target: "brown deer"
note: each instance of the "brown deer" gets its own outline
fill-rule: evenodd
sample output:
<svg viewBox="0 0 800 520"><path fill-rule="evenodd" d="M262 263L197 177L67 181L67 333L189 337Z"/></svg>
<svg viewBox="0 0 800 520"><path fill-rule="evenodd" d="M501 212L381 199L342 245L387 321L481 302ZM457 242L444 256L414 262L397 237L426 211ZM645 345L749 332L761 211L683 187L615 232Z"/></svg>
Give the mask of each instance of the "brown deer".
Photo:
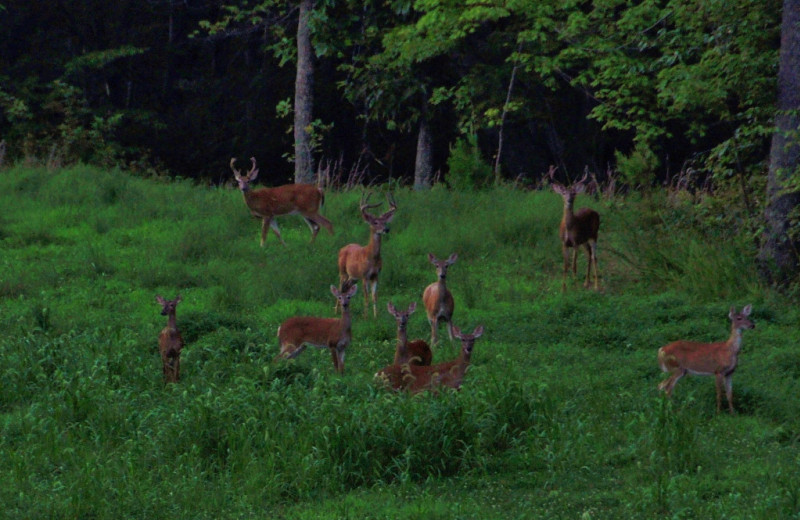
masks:
<svg viewBox="0 0 800 520"><path fill-rule="evenodd" d="M432 360L432 353L428 344L423 340L416 340L409 342L407 336L407 326L410 315L414 313L416 309L416 302L412 302L406 311L398 311L390 301L387 306L388 310L395 318L397 325L397 343L393 365L400 365L408 363L418 365L430 365Z"/></svg>
<svg viewBox="0 0 800 520"><path fill-rule="evenodd" d="M235 167L236 158L231 158L230 166L247 205L254 217L262 219L261 238L260 246L264 246L268 228L271 228L281 243L285 246L275 217L283 215L300 213L312 231L311 242L315 239L321 226L333 234L332 223L320 214L319 210L324 202L324 193L322 189L310 184L289 184L271 188L250 189L250 184L258 175L255 158L251 158L252 167L244 177Z"/></svg>
<svg viewBox="0 0 800 520"><path fill-rule="evenodd" d="M461 352L455 360L430 366L422 366L410 364L396 364L385 367L375 374L376 379L380 380L386 385L397 391L404 390L413 394L428 390L436 390L440 387L444 386L456 389L460 389L464 376L469 365L472 351L475 341L483 334L483 327L479 326L470 334L462 334L460 330L454 326L454 334L462 343Z"/></svg>
<svg viewBox="0 0 800 520"><path fill-rule="evenodd" d="M737 313L734 307L730 308L729 317L731 324L731 333L726 342L702 343L682 340L673 342L663 347L658 350L658 362L661 369L671 374L669 378L659 384L659 390L665 390L667 397L671 396L672 390L679 379L688 373L698 375L714 375L716 380L716 394L717 412L721 411L721 397L724 386L730 412L734 413L732 402L732 376L737 366L738 357L741 347L743 329L755 329L755 325L748 317L752 310L752 305L747 305L742 309L741 313Z"/></svg>
<svg viewBox="0 0 800 520"><path fill-rule="evenodd" d="M446 322L449 337L452 342L453 338L453 331L452 318L454 310L454 300L452 295L446 286L446 276L448 267L457 261L458 255L454 253L449 256L446 260L438 260L433 254L429 253L428 256L429 261L436 267L437 277L437 281L427 286L423 293L422 299L426 309L427 317L431 327L431 345L435 345L439 339L437 337L439 322Z"/></svg>
<svg viewBox="0 0 800 520"><path fill-rule="evenodd" d="M597 243L600 217L597 212L589 208L583 208L576 212L572 211L576 194L583 192L585 188L585 182L588 174L584 174L583 178L568 188L558 183L552 183L552 189L563 197L564 205L563 216L559 228L559 235L562 243L563 265L562 291L566 291L566 283L570 259L570 247L572 251L572 267L573 275L577 275L577 258L579 246L584 246L588 256L587 274L584 286L589 287L592 265L594 269L594 289L598 290ZM556 168L551 167L549 174L552 178Z"/></svg>
<svg viewBox="0 0 800 520"><path fill-rule="evenodd" d="M369 295L372 294L373 314L377 318L377 291L378 277L382 267L381 251L381 240L383 235L389 232L389 225L397 208L396 202L391 194L386 194L390 209L378 217L367 212L367 209L376 207L381 204L368 204L369 195L365 199L363 194L359 205L363 220L370 226L370 237L367 245L349 244L340 249L338 255L338 266L340 282L340 287L348 281L362 280L364 296L364 318L368 316ZM338 301L334 310L338 310L339 305Z"/></svg>
<svg viewBox="0 0 800 520"><path fill-rule="evenodd" d="M155 299L162 307L161 315L168 316L168 321L167 326L159 333L159 350L161 357L164 381L165 383L178 382L180 378L180 355L184 345L183 339L177 327L176 320L176 307L183 300L179 294L174 300L166 300L158 294Z"/></svg>
<svg viewBox="0 0 800 520"><path fill-rule="evenodd" d="M353 283L347 283L341 293L335 286L331 285L330 290L334 296L341 305L343 310L341 318L296 317L287 318L280 326L277 333L281 350L275 360L280 358L291 359L296 357L305 350L307 344L320 348L329 348L335 369L340 374L344 369L345 350L351 340L351 320L349 308L350 300L357 290L357 285Z"/></svg>

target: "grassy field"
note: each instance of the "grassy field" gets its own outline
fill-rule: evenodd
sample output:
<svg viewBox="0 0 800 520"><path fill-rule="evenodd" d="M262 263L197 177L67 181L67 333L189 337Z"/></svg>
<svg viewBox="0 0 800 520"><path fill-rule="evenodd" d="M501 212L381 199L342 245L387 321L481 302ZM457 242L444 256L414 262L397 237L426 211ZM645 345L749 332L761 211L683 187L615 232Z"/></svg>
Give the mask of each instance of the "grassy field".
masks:
<svg viewBox="0 0 800 520"><path fill-rule="evenodd" d="M82 166L57 171L15 168L0 171L0 506L3 518L197 518L376 519L599 518L800 518L800 314L795 303L758 284L748 238L697 214L702 210L684 198L661 195L601 202L580 195L576 207L592 206L602 214L599 249L602 291L585 290L577 280L562 294L558 229L562 198L549 191L525 192L504 187L476 193L394 191L399 208L384 243L377 318L364 319L362 294L353 297L353 336L343 377L335 375L329 353L310 348L295 361L275 363L278 324L292 315L332 316L337 249L350 242L366 243L368 232L357 210L360 192L328 193L322 213L335 224L334 236L321 232L314 245L300 217L281 218L285 248L270 234L263 249L258 246L259 222L251 218L238 191L126 175ZM444 257L456 251L460 258L448 271L448 285L456 300L455 324L467 331L484 324L462 391L412 397L390 393L375 385L373 374L393 359L396 326L385 304L406 308L436 276L426 253ZM684 377L670 402L658 394L657 348L676 339L719 341L729 336L728 308L753 303L756 329L745 331L739 367L733 380L736 415L716 414L713 378ZM186 340L180 384L163 385L156 337L166 322L154 297L183 295L176 317ZM428 338L430 330L421 308L410 319L409 338ZM443 328L434 363L457 355Z"/></svg>

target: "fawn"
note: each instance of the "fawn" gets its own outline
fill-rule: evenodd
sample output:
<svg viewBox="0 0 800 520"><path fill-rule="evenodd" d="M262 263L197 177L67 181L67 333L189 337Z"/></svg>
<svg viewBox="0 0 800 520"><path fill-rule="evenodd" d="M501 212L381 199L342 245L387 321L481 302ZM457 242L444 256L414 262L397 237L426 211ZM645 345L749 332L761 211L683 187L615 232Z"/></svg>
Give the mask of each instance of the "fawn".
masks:
<svg viewBox="0 0 800 520"><path fill-rule="evenodd" d="M180 378L180 355L184 345L183 339L177 327L176 320L176 307L183 300L179 294L174 300L166 300L158 294L155 299L162 307L161 315L169 316L167 326L159 333L159 351L161 356L163 375L165 383L178 382Z"/></svg>
<svg viewBox="0 0 800 520"><path fill-rule="evenodd" d="M472 351L475 342L483 333L483 327L479 326L470 334L462 334L460 330L454 326L453 330L455 337L462 341L461 352L457 358L448 362L427 366L404 364L400 365L396 364L385 367L375 374L376 379L380 379L384 384L397 391L404 390L414 394L427 390L436 390L440 387L444 386L456 389L460 389L464 376L469 365Z"/></svg>
<svg viewBox="0 0 800 520"><path fill-rule="evenodd" d="M673 342L663 347L658 350L658 362L661 369L671 374L669 378L659 384L659 390L664 390L667 396L671 396L672 390L679 379L688 373L698 375L715 375L717 412L721 411L721 398L724 385L730 412L734 413L732 402L732 376L737 366L739 353L741 348L743 329L755 329L755 325L748 317L752 310L752 305L747 305L742 309L741 313L737 313L734 307L730 307L729 318L731 322L731 333L727 341L711 343L704 343L681 340Z"/></svg>
<svg viewBox="0 0 800 520"><path fill-rule="evenodd" d="M429 253L428 256L430 262L436 267L437 277L437 281L427 286L423 293L422 297L426 310L427 317L431 327L431 345L435 345L438 340L437 335L439 322L447 322L447 329L451 342L453 338L453 332L452 317L454 310L454 301L452 295L446 286L446 276L448 267L457 261L458 255L454 253L449 256L446 260L438 260L433 254Z"/></svg>
<svg viewBox="0 0 800 520"><path fill-rule="evenodd" d="M351 340L351 320L349 308L350 299L355 293L358 286L354 283L347 283L341 293L333 284L330 288L331 292L340 304L343 310L341 318L297 317L288 318L280 326L277 333L280 346L280 352L276 358L293 359L305 350L306 345L310 345L320 348L329 348L336 372L342 373L344 369L345 350Z"/></svg>
<svg viewBox="0 0 800 520"><path fill-rule="evenodd" d="M432 353L428 344L422 340L415 340L408 343L407 334L407 326L410 315L414 313L416 309L416 302L412 302L406 311L398 311L390 301L387 306L389 312L395 317L397 325L397 344L393 364L400 365L408 363L418 365L430 365L432 360Z"/></svg>

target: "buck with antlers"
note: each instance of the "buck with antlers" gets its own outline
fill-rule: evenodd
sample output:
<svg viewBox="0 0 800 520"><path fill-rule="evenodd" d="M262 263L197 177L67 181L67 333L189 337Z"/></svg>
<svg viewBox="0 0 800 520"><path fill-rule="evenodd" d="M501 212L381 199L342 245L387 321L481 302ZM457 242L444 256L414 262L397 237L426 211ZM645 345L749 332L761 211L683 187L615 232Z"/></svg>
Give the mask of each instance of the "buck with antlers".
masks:
<svg viewBox="0 0 800 520"><path fill-rule="evenodd" d="M321 226L328 230L332 235L333 231L332 223L320 214L319 210L324 201L324 193L321 188L307 184L289 184L272 188L251 189L250 184L258 175L255 158L251 158L252 167L244 176L235 167L236 158L231 158L230 165L247 206L254 217L262 219L261 238L260 246L264 246L268 228L271 228L281 243L285 246L275 217L283 215L299 213L311 229L311 243L315 239Z"/></svg>
<svg viewBox="0 0 800 520"><path fill-rule="evenodd" d="M455 253L451 254L446 260L438 260L433 254L429 253L428 256L429 261L435 266L437 274L437 281L427 286L423 293L423 300L426 310L427 317L431 327L431 344L435 345L439 339L437 337L439 322L446 322L449 337L452 342L453 338L453 331L452 318L454 310L454 300L452 295L446 286L446 276L448 267L455 263L458 257Z"/></svg>
<svg viewBox="0 0 800 520"><path fill-rule="evenodd" d="M659 384L659 390L664 390L669 398L677 381L688 373L698 375L715 375L716 385L716 396L717 412L721 411L721 398L724 386L730 412L734 413L732 402L732 376L737 366L739 353L741 348L743 329L755 329L755 324L748 318L752 309L752 305L747 305L742 309L741 313L737 313L734 307L730 307L729 318L731 322L731 334L727 341L711 343L702 343L680 340L669 344L659 349L658 354L658 362L661 369L671 374L669 378Z"/></svg>
<svg viewBox="0 0 800 520"><path fill-rule="evenodd" d="M345 350L351 340L351 320L349 308L350 299L355 293L358 287L353 283L346 283L341 293L335 286L330 285L330 290L343 310L341 318L293 317L286 320L280 325L277 334L280 346L280 352L275 360L280 358L291 359L296 357L305 350L307 344L320 348L329 348L335 369L340 374L344 369Z"/></svg>
<svg viewBox="0 0 800 520"><path fill-rule="evenodd" d="M159 333L159 350L162 362L162 370L165 383L176 382L180 380L180 355L184 345L183 339L177 327L176 320L176 307L183 300L179 294L174 300L166 300L158 294L155 299L162 307L161 315L168 316L168 321L167 326Z"/></svg>
<svg viewBox="0 0 800 520"><path fill-rule="evenodd" d="M576 212L572 211L576 195L584 191L588 172L579 181L573 184L568 188L558 183L552 183L553 190L563 197L564 205L563 216L559 228L559 235L562 243L563 265L562 291L566 291L566 283L570 259L570 249L572 249L572 267L573 275L577 275L577 263L578 247L583 246L587 252L588 260L586 279L584 284L585 288L589 286L592 267L594 267L594 289L598 290L597 243L600 217L597 212L589 208L583 208ZM551 166L549 174L552 180L556 168Z"/></svg>
<svg viewBox="0 0 800 520"><path fill-rule="evenodd" d="M341 248L338 254L338 267L341 286L348 281L362 280L364 296L364 317L368 315L369 297L371 292L373 308L373 315L377 318L377 291L378 277L382 267L381 250L381 240L383 235L389 232L389 225L398 206L392 195L387 192L388 211L379 216L374 216L366 211L381 204L368 204L369 196L362 196L359 206L363 220L370 226L370 237L367 245L349 244ZM337 311L339 306L337 301Z"/></svg>
<svg viewBox="0 0 800 520"><path fill-rule="evenodd" d="M397 343L393 365L409 364L422 365L430 365L432 360L432 353L428 344L422 340L416 340L409 342L407 336L407 326L410 315L414 313L416 309L416 302L412 302L406 311L398 311L390 301L387 306L388 310L395 318L397 325Z"/></svg>
<svg viewBox="0 0 800 520"><path fill-rule="evenodd" d="M462 341L461 352L455 360L430 366L423 366L408 364L396 364L385 367L375 374L376 379L380 380L386 385L397 391L404 390L413 394L428 390L435 390L443 386L459 389L470 362L471 355L475 341L483 334L483 327L479 326L470 334L462 334L458 327L453 327L454 336Z"/></svg>

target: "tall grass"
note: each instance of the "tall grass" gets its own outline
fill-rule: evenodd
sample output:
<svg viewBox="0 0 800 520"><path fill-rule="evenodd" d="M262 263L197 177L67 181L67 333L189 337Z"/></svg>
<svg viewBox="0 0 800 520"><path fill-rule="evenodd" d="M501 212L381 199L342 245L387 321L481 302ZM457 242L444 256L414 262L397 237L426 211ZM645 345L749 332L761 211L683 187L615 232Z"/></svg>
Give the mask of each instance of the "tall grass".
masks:
<svg viewBox="0 0 800 520"><path fill-rule="evenodd" d="M798 411L797 311L791 302L758 287L745 238L704 227L691 216L691 209L657 199L617 201L614 205L579 197L602 214L599 248L602 292L583 290L581 273L561 294L560 197L549 192L523 192L504 187L473 193L396 191L399 208L383 247L384 269L379 278L379 316L362 319L362 295L353 298L353 341L347 352L347 373L336 377L328 354L311 348L295 361L275 363L277 326L295 314L332 316L334 302L327 287L338 282L335 253L346 243L367 241L369 231L356 210L360 192L329 193L322 212L335 224L334 236L322 233L312 245L305 222L295 216L280 219L286 248L271 237L259 248L259 222L250 218L238 191L174 182L150 181L82 166L58 171L16 169L0 171L0 436L0 497L6 517L190 518L423 518L638 517L671 516L772 518L798 515ZM486 326L461 391L415 396L385 392L371 376L393 358L395 323L384 306L419 301L423 288L436 279L426 254L460 256L447 275L456 302L455 323L461 327ZM753 302L756 330L746 331L739 369L734 378L734 404L741 414L715 416L713 379L684 378L669 402L657 395L656 348L674 339L720 340L728 336L727 308ZM164 387L156 339L165 322L154 295L172 296L183 294L177 320L187 342L182 357L182 382ZM427 338L431 329L419 311L409 323L409 338ZM435 363L454 357L459 347L445 338L434 350Z"/></svg>

